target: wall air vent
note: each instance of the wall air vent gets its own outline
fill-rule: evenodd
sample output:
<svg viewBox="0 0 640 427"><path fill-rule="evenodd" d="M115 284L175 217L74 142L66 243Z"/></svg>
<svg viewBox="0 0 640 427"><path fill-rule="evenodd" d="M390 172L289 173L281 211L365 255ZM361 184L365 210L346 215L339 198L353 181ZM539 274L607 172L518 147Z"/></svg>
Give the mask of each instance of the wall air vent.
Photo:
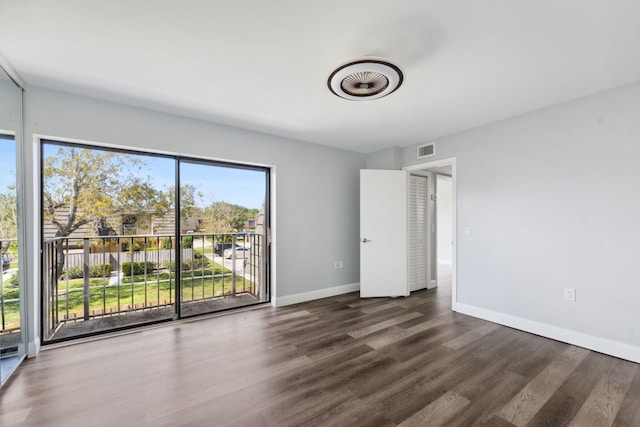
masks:
<svg viewBox="0 0 640 427"><path fill-rule="evenodd" d="M430 144L422 145L417 148L417 158L419 159L432 156L435 154L435 145L436 144L432 143Z"/></svg>

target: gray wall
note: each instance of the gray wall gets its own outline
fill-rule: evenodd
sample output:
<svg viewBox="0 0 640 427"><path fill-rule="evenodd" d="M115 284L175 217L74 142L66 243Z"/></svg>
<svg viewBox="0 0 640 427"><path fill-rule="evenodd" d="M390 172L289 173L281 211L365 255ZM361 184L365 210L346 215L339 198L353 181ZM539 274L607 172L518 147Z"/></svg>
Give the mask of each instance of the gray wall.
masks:
<svg viewBox="0 0 640 427"><path fill-rule="evenodd" d="M19 127L20 113L20 91L12 81L8 80L4 72L0 67L0 130L16 131Z"/></svg>
<svg viewBox="0 0 640 427"><path fill-rule="evenodd" d="M391 170L400 169L403 155L402 149L398 147L390 147L368 154L366 158L366 169L376 169Z"/></svg>
<svg viewBox="0 0 640 427"><path fill-rule="evenodd" d="M31 142L33 134L77 139L138 149L273 166L276 173L273 188L276 204L275 218L276 271L275 282L277 296L286 296L359 282L359 169L364 168L366 158L362 154L295 141L205 122L38 88L31 87L25 93L25 127L27 159L37 160L37 146ZM37 175L37 166L30 161L25 165L29 192L26 208L30 215L29 223L39 224L37 194L32 191ZM37 230L29 228L28 239L34 244L38 241ZM333 263L342 259L345 268L335 271ZM33 253L28 265L38 265ZM29 283L38 283L33 271Z"/></svg>
<svg viewBox="0 0 640 427"><path fill-rule="evenodd" d="M436 140L437 156L428 160L456 158L457 242L457 301L471 311L544 331L582 343L592 343L599 351L625 353L623 357L640 359L640 277L638 271L640 224L640 83L638 83ZM403 151L403 166L425 163L415 158L415 146ZM564 287L576 288L577 302L563 300ZM472 236L464 236L464 226L471 226Z"/></svg>

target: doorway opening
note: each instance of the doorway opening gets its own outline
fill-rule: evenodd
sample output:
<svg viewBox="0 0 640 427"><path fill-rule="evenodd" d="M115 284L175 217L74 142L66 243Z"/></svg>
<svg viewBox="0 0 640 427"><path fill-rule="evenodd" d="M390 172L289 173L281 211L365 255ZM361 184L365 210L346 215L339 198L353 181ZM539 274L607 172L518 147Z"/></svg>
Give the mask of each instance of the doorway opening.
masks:
<svg viewBox="0 0 640 427"><path fill-rule="evenodd" d="M428 288L437 288L438 297L451 302L451 307L454 308L457 300L456 296L455 235L456 214L455 203L455 159L444 159L444 160L421 164L403 168L413 175L426 176L429 183L428 200L428 211L433 214L425 216L429 236L428 243L429 252L426 256L430 281Z"/></svg>
<svg viewBox="0 0 640 427"><path fill-rule="evenodd" d="M263 303L270 301L269 272L269 168L47 140L41 140L42 171L42 334L45 343L55 342Z"/></svg>

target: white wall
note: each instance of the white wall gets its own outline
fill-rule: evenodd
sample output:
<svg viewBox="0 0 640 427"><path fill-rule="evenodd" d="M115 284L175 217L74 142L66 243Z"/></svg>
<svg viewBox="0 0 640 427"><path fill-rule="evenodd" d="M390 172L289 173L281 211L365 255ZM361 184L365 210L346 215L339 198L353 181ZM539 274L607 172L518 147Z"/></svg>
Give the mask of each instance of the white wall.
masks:
<svg viewBox="0 0 640 427"><path fill-rule="evenodd" d="M452 254L453 225L452 192L452 177L436 174L437 186L437 200L436 204L437 216L437 262L441 264L451 265L453 261Z"/></svg>
<svg viewBox="0 0 640 427"><path fill-rule="evenodd" d="M639 265L640 212L640 83L630 85L436 140L438 159L456 157L457 230L457 310L630 359L640 361L640 274ZM415 157L415 146L403 151L403 166L421 163ZM577 302L563 301L563 287L576 288ZM464 236L464 226L471 226L471 236Z"/></svg>
<svg viewBox="0 0 640 427"><path fill-rule="evenodd" d="M15 131L19 128L20 112L20 91L11 80L6 80L6 75L4 75L4 71L0 68L0 90L0 130L11 131Z"/></svg>
<svg viewBox="0 0 640 427"><path fill-rule="evenodd" d="M366 169L372 169L395 170L401 168L402 154L402 149L398 147L390 147L368 154L366 158Z"/></svg>
<svg viewBox="0 0 640 427"><path fill-rule="evenodd" d="M29 217L28 242L38 243L39 218L37 202L38 196L33 191L38 172L31 161L37 159L37 146L31 143L33 134L70 138L116 145L130 148L265 165L275 167L274 191L276 203L274 244L276 245L275 270L276 294L278 298L308 293L316 295L334 287L355 284L359 281L359 170L365 166L365 156L361 154L267 135L156 112L38 88L32 86L25 93L25 126L26 156L30 161L25 164L29 194L26 207ZM30 272L29 283L38 283L36 269ZM335 271L333 263L341 259L345 268ZM28 265L38 265L36 255L32 254Z"/></svg>

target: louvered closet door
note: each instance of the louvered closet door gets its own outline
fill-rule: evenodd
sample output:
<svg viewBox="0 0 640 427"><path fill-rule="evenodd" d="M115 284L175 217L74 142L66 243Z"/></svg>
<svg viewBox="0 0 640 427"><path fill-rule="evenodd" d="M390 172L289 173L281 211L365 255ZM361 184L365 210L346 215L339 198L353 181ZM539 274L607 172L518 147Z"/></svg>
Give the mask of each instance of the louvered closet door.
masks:
<svg viewBox="0 0 640 427"><path fill-rule="evenodd" d="M423 176L411 175L409 186L409 270L408 274L410 291L413 291L426 288L428 281L427 269L428 265L428 255L427 251L428 245L428 200L427 177Z"/></svg>

